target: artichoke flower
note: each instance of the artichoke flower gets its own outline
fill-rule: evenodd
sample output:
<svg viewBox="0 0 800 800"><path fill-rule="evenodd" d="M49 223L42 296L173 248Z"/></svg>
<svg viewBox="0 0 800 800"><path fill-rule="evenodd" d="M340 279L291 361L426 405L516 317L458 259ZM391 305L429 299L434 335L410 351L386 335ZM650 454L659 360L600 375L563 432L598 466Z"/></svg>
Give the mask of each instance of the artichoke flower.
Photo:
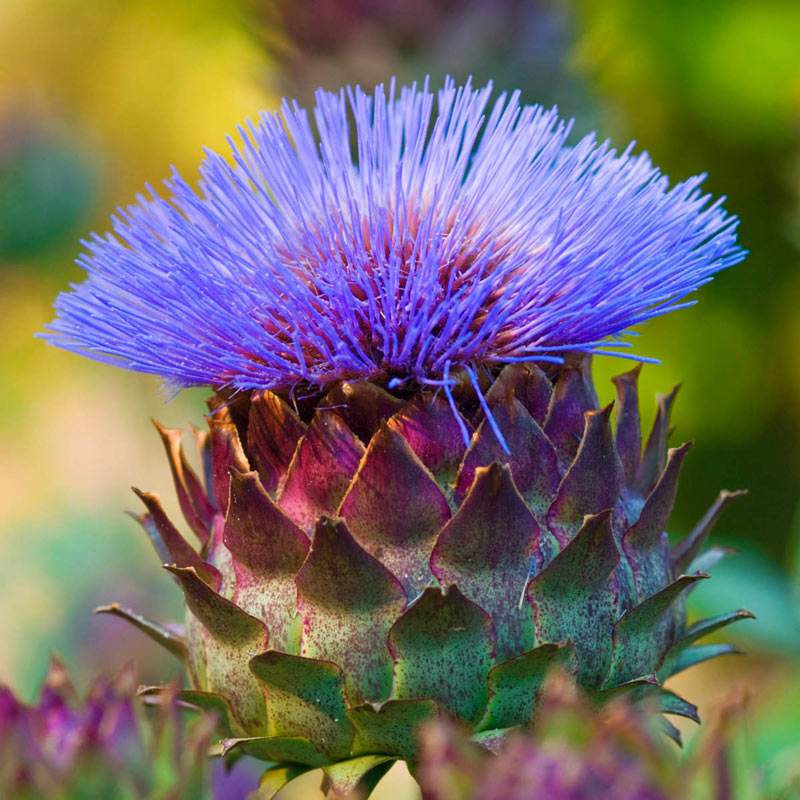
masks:
<svg viewBox="0 0 800 800"><path fill-rule="evenodd" d="M590 136L568 145L569 126L555 112L521 105L517 93L489 102L491 90L447 84L435 96L427 86L319 93L313 117L290 103L242 129L230 161L208 152L197 191L174 174L171 201L145 196L115 219L115 234L86 241L87 280L59 298L48 338L56 345L120 366L161 375L170 389L202 384L212 388L208 433L196 433L204 474L195 474L182 451L180 431L160 428L184 516L197 541L190 545L153 494L137 492L145 507L139 519L186 597L187 615L182 636L114 605L104 610L127 618L182 659L191 685L184 699L219 713L225 753L248 753L272 763L261 784L265 798L302 770L322 766L332 794L368 789L397 758L417 765L419 726L441 715L467 724L475 740L493 748L532 717L544 676L554 665L568 671L599 704L622 693L656 697L662 712L697 716L693 704L660 687L667 676L733 648L697 641L749 613L742 610L687 626L685 596L725 551L701 550L718 515L738 493L723 492L688 537L671 549L666 531L688 445L668 449L673 393L659 397L655 423L643 446L636 389L640 366L615 378L617 405L600 408L591 377L591 355L626 354L630 329L646 319L692 304L686 296L745 255L736 244L736 221L701 192L702 176L671 187L645 154L619 153Z"/></svg>

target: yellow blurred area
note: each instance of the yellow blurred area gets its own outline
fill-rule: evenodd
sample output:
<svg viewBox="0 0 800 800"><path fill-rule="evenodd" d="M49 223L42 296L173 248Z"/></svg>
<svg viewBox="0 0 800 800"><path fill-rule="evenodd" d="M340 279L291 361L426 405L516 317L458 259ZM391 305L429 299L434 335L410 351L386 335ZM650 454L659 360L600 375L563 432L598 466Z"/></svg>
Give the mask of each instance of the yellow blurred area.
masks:
<svg viewBox="0 0 800 800"><path fill-rule="evenodd" d="M6 0L0 8L0 116L28 111L61 117L79 129L109 162L108 173L116 201L124 200L148 181L159 184L172 163L192 177L203 147L224 148L226 134L259 109L275 103L263 87L264 57L243 26L237 5L219 0L104 0L96 3L79 0Z"/></svg>
<svg viewBox="0 0 800 800"><path fill-rule="evenodd" d="M71 263L80 245L73 239L41 258L3 263L0 327L4 368L0 376L0 484L3 488L0 541L3 551L3 612L0 616L0 679L29 692L43 671L50 649L68 649L64 628L75 623L78 648L93 605L115 598L94 593L113 577L133 585L128 593L137 596L137 570L162 580L148 542L121 511L135 506L129 487L135 483L160 492L171 511L177 511L159 440L147 420L152 416L173 427L202 423L204 393L187 393L165 407L155 378L118 371L51 348L33 336L52 318L52 298L82 272ZM159 188L174 163L192 182L204 146L226 149L225 136L247 117L275 104L267 88L268 63L246 29L235 4L205 0L158 2L151 0L88 2L81 0L9 0L0 5L0 134L4 124L45 133L67 131L69 139L88 149L100 175L85 229L105 230L113 206L131 202L147 181ZM96 519L109 553L120 551L118 564L93 561L92 539L80 544L85 519ZM77 554L51 556L68 536ZM138 641L114 658L136 656ZM149 612L159 616L158 593ZM90 597L80 599L80 580Z"/></svg>

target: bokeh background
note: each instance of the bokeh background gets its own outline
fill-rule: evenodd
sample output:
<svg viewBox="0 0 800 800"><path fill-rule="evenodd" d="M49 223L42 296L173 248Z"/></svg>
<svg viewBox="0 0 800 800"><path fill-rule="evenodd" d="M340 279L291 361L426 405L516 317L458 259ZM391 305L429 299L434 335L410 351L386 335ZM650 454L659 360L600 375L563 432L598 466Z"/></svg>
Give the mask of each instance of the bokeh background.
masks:
<svg viewBox="0 0 800 800"><path fill-rule="evenodd" d="M202 424L204 392L193 389L165 405L156 380L98 365L46 346L33 336L50 318L54 294L82 276L72 261L88 231L104 232L115 206L132 202L147 181L158 187L173 163L191 181L204 146L225 150L225 135L262 108L273 108L284 93L310 103L315 89L356 81L367 87L389 78L441 81L446 74L521 90L526 101L558 105L582 133L595 129L622 147L634 138L675 181L707 171L707 190L728 196L726 207L741 218L740 240L751 256L700 292L700 305L643 326L637 351L663 360L642 374L645 420L653 419L653 393L684 382L674 414L675 440L698 440L687 461L671 532L686 533L722 488L751 490L720 522L713 539L740 548L691 599L694 615L746 605L761 618L729 633L751 655L715 663L680 681L707 717L732 685L745 686L755 699L748 740L760 772L768 782L800 763L800 256L800 4L791 0L604 0L237 0L1 0L0 5L0 283L0 678L30 699L53 651L61 654L81 684L134 658L144 682L163 681L176 671L171 663L121 621L91 616L92 607L115 599L160 620L180 615L181 599L136 524L121 511L135 506L129 485L158 491L174 512L169 474L150 416L168 425ZM628 363L607 358L597 364L598 382L610 400L609 377Z"/></svg>

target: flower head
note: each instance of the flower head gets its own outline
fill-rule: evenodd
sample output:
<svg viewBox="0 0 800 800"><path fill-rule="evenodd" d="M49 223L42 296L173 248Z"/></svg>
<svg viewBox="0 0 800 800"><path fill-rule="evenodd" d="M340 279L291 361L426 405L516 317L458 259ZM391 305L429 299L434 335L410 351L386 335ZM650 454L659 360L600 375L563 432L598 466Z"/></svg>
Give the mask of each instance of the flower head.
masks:
<svg viewBox="0 0 800 800"><path fill-rule="evenodd" d="M568 146L569 125L553 110L520 105L518 92L490 101L491 85L477 90L448 81L437 95L425 87L378 87L372 96L357 88L330 94L319 91L312 116L285 100L279 114L266 113L240 130L241 144L232 143L232 162L208 150L196 191L176 173L167 184L173 196L167 201L152 193L114 218L115 235L93 236L79 261L90 277L59 298L48 338L56 345L131 369L162 375L170 386L207 385L240 389L283 389L300 383L322 388L338 380L367 379L395 385L401 381L449 385L451 371L529 360L558 360L563 351L599 352L628 345L619 337L640 322L687 304L685 296L745 255L736 245L736 220L701 192L702 175L671 187L645 153L619 152L589 136Z"/></svg>

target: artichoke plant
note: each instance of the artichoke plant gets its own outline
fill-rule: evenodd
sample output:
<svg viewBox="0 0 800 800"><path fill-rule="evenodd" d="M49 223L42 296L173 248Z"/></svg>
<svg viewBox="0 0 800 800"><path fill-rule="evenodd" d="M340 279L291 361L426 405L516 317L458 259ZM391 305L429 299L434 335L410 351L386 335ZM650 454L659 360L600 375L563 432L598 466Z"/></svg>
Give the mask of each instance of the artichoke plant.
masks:
<svg viewBox="0 0 800 800"><path fill-rule="evenodd" d="M204 464L199 475L188 466L179 431L160 428L186 524L198 541L190 545L153 494L136 491L145 506L139 518L187 601L185 628L180 635L114 605L104 610L127 618L182 659L191 686L184 699L219 713L225 753L248 753L272 763L261 784L265 798L302 770L322 766L332 794L368 788L398 758L417 765L419 726L440 715L460 720L485 747L499 748L509 732L530 721L545 672L556 665L570 672L598 704L622 693L656 697L662 711L696 717L696 708L660 685L674 673L733 648L697 641L749 613L742 610L687 626L685 597L725 551L701 550L716 519L736 493L723 492L688 538L671 548L666 531L688 445L668 449L673 393L659 397L655 425L642 445L637 392L638 367L616 378L617 408L599 406L591 375L591 355L624 354L625 334L636 323L688 304L686 296L745 254L736 246L735 221L698 189L701 177L670 187L645 155L621 154L590 136L568 146L569 127L552 111L520 106L517 93L489 104L490 90L448 84L435 96L425 87L318 94L313 127L306 112L291 103L243 128L231 162L209 152L197 192L175 174L170 203L154 194L118 215L115 235L92 238L81 261L90 277L58 300L51 342L107 362L163 376L170 388L201 384L213 388L207 432L195 432Z"/></svg>
<svg viewBox="0 0 800 800"><path fill-rule="evenodd" d="M30 706L19 701L9 688L0 686L0 795L6 800L96 800L101 797L116 800L202 800L208 797L208 747L212 743L215 723L212 717L199 718L187 726L183 721L183 710L177 698L177 687L172 687L151 700L148 709L135 699L136 685L132 669L126 666L113 680L95 679L85 698L80 698L64 667L54 658L36 703ZM223 778L229 790L215 794L216 800L234 800L239 789Z"/></svg>

